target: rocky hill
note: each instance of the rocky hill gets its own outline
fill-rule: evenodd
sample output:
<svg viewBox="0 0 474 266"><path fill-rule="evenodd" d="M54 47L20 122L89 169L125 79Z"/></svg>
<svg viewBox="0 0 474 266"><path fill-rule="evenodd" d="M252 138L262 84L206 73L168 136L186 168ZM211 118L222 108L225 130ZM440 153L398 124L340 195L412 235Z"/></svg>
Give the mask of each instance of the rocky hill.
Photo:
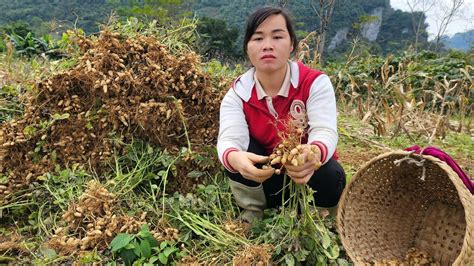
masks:
<svg viewBox="0 0 474 266"><path fill-rule="evenodd" d="M447 37L443 40L443 44L448 48L460 50L465 51L467 51L473 47L474 43L474 30L471 30L466 32L460 33L458 33L451 37Z"/></svg>
<svg viewBox="0 0 474 266"><path fill-rule="evenodd" d="M0 11L0 26L20 20L26 21L31 29L39 35L46 34L58 34L67 27L81 27L88 33L97 32L99 23L104 22L113 10L128 8L132 10L138 5L145 3L153 2L154 7L160 7L161 3L168 8L188 10L189 16L207 17L224 20L230 27L236 27L239 31L238 43L242 38L246 16L259 6L270 5L277 5L286 1L268 0L257 0L253 1L241 0L187 0L170 3L161 0L147 1L106 0L64 1L53 0L21 1L12 1L0 0L2 7ZM412 29L412 17L410 13L392 9L389 0L338 0L335 7L326 39L326 45L328 53L337 53L346 50L353 38L361 38L372 46L372 50L386 53L400 51L413 41L415 35ZM319 27L319 19L316 13L318 1L293 0L295 1L287 1L286 7L291 11L297 23L298 36L302 37ZM421 34L421 43L427 43L427 34ZM419 18L424 19L424 13L414 14Z"/></svg>

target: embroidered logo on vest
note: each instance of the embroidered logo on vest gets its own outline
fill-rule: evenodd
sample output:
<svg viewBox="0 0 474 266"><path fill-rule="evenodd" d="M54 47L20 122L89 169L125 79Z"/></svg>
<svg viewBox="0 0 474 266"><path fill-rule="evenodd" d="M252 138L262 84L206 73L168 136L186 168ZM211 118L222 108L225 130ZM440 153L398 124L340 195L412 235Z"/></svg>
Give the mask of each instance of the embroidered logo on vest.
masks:
<svg viewBox="0 0 474 266"><path fill-rule="evenodd" d="M291 105L290 108L290 113L293 119L295 120L299 127L304 128L308 127L308 122L305 105L302 100L294 100Z"/></svg>

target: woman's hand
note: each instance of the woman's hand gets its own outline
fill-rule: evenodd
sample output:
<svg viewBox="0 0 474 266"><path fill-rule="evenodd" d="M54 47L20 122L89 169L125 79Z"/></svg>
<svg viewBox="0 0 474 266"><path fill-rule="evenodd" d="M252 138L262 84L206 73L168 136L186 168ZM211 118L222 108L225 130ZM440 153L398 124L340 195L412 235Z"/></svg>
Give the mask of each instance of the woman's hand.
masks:
<svg viewBox="0 0 474 266"><path fill-rule="evenodd" d="M318 169L321 164L321 152L318 146L312 145L304 144L302 149L302 153L305 163L302 165L295 166L290 163L285 164L286 171L288 175L295 183L300 184L306 184L310 179L314 173L314 171Z"/></svg>
<svg viewBox="0 0 474 266"><path fill-rule="evenodd" d="M269 158L268 156L263 156L255 154L250 152L240 151L235 151L228 154L228 160L229 164L245 178L259 183L262 183L269 178L274 174L275 169L271 168L267 169L259 169L255 167L255 163L264 163L268 162Z"/></svg>

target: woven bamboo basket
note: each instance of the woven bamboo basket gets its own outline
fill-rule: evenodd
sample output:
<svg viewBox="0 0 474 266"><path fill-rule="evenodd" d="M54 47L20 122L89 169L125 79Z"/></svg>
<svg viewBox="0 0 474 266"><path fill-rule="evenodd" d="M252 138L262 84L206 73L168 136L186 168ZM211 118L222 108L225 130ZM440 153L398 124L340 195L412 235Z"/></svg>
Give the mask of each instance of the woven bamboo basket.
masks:
<svg viewBox="0 0 474 266"><path fill-rule="evenodd" d="M356 265L379 262L386 260L403 260L409 249L414 248L427 254L442 265L474 265L474 197L464 185L458 176L447 164L432 156L419 155L404 151L384 153L366 163L354 176L342 195L337 216L337 225L343 245L347 253Z"/></svg>

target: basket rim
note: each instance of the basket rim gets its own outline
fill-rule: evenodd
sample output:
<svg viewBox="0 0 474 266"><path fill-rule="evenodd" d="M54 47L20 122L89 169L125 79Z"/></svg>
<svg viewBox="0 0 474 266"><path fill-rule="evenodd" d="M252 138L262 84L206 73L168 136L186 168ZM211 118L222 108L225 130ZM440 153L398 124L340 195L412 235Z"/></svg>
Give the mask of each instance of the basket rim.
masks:
<svg viewBox="0 0 474 266"><path fill-rule="evenodd" d="M474 197L467 188L454 170L445 162L436 157L429 155L424 155L418 154L413 151L395 150L380 154L362 165L350 179L343 192L340 199L336 217L336 226L340 236L341 242L346 250L347 253L352 260L357 263L357 260L351 250L347 249L348 245L347 240L342 233L344 228L344 223L343 218L345 211L345 207L348 201L349 193L354 185L358 182L365 169L380 160L387 157L394 156L404 156L412 158L423 159L428 160L440 167L447 175L455 187L460 201L463 207L464 216L467 220L470 215L474 215ZM474 238L474 224L466 223L466 230L463 243L463 247L460 254L465 254L470 247L470 242L474 242L473 239L468 239L469 237ZM463 261L461 261L461 255L455 260L454 265L461 265Z"/></svg>

